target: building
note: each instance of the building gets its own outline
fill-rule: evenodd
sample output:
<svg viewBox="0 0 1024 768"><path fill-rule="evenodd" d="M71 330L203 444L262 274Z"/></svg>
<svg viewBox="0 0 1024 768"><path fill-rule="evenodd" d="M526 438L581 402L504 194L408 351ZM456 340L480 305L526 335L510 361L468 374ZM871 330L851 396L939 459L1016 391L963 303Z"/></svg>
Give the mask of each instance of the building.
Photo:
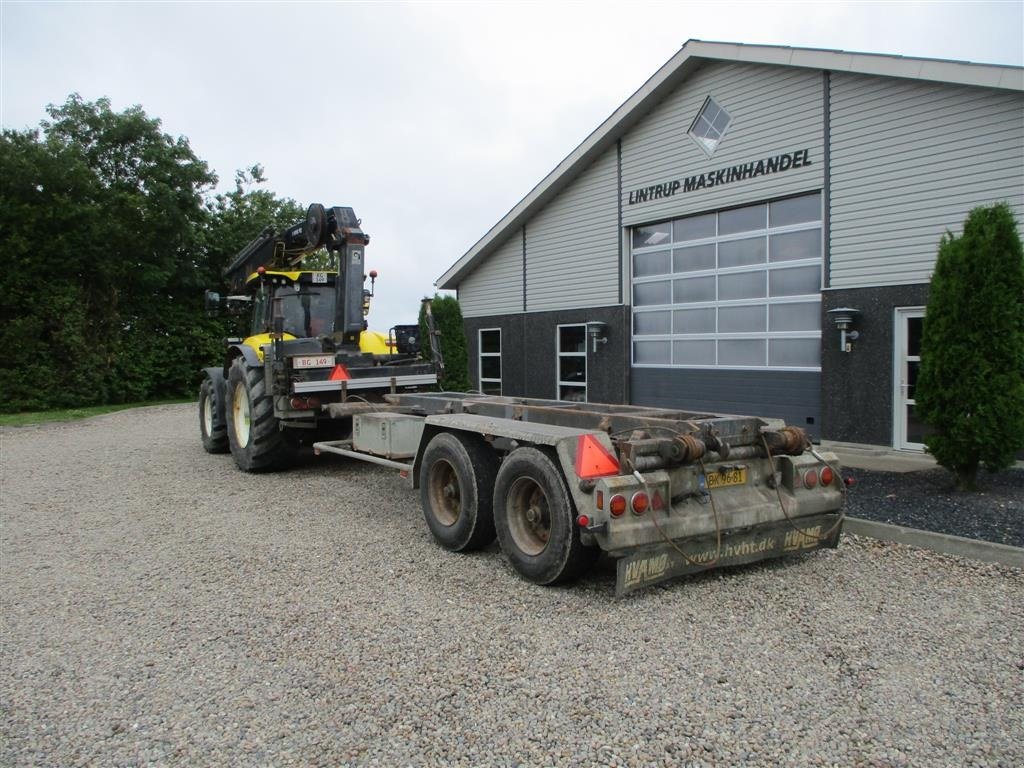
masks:
<svg viewBox="0 0 1024 768"><path fill-rule="evenodd" d="M483 392L520 396L627 403L779 417L821 439L920 449L923 429L912 411L921 321L941 234L959 230L972 207L1006 200L1024 224L1024 68L866 54L691 40L438 279L439 288L456 289L465 319L472 375Z"/></svg>

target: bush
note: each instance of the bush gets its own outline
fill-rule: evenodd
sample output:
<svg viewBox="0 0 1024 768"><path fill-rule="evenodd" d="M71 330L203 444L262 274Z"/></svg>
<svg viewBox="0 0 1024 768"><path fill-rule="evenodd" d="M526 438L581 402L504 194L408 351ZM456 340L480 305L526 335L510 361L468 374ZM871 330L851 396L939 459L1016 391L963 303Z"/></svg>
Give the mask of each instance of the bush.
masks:
<svg viewBox="0 0 1024 768"><path fill-rule="evenodd" d="M456 298L435 294L432 303L432 312L436 328L440 333L440 348L445 368L439 385L443 391L469 391L471 387L468 371L468 354L461 309ZM424 305L421 305L419 316L420 336L423 341L421 353L425 359L432 359Z"/></svg>
<svg viewBox="0 0 1024 768"><path fill-rule="evenodd" d="M923 330L920 373L915 392L916 408L921 418L935 430L926 440L927 448L940 464L954 473L958 489L973 490L980 463L993 472L1008 467L1024 444L1024 255L1012 212L1006 204L973 209L959 238L948 232L941 240Z"/></svg>

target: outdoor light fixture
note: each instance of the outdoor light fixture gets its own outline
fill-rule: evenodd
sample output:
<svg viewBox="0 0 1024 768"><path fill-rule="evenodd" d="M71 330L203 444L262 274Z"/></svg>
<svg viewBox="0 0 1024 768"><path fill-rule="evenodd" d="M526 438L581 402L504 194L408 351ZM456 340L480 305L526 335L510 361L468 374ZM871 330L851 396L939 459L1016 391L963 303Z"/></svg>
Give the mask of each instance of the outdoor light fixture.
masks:
<svg viewBox="0 0 1024 768"><path fill-rule="evenodd" d="M592 351L596 354L598 343L607 344L608 325L601 321L588 321L586 324L587 333L592 341Z"/></svg>
<svg viewBox="0 0 1024 768"><path fill-rule="evenodd" d="M827 313L832 319L835 325L840 332L840 351L845 352L852 352L852 342L859 338L859 331L851 330L857 315L861 314L858 309L843 307L830 310Z"/></svg>

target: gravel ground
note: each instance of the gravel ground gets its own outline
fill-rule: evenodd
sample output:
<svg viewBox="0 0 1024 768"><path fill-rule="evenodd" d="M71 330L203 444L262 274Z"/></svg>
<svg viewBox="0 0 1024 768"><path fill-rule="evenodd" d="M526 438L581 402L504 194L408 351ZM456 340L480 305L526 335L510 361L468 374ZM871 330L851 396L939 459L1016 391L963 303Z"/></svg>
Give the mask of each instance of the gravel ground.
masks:
<svg viewBox="0 0 1024 768"><path fill-rule="evenodd" d="M897 473L850 469L847 473L856 477L857 483L849 493L848 514L866 519L1015 546L1024 548L1024 469L1011 469L993 474L978 472L978 492L969 493L956 491L953 487L952 475L944 469Z"/></svg>
<svg viewBox="0 0 1024 768"><path fill-rule="evenodd" d="M572 588L546 590L520 581L494 549L470 556L448 554L431 543L415 499L393 472L327 457L278 476L244 476L225 458L202 453L191 406L161 406L61 424L2 431L0 765L198 765L483 765L1020 766L1024 760L1024 572L846 536L838 549L685 578L616 601L613 570L606 565Z"/></svg>

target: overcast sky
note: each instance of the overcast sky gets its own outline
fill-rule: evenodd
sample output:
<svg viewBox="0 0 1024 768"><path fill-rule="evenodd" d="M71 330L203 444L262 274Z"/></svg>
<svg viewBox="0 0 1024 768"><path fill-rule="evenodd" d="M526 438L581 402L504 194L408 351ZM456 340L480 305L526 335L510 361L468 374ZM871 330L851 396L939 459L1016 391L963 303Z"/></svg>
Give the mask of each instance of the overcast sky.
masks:
<svg viewBox="0 0 1024 768"><path fill-rule="evenodd" d="M306 3L0 2L0 121L5 129L37 127L47 104L60 104L74 91L90 101L108 95L117 111L138 103L171 134L187 136L195 153L211 165L227 189L237 169L261 162L274 192L300 201L353 206L371 237L366 264L380 273L370 327L382 329L414 319L420 297L433 292L433 282L689 39L817 47L1018 65L1024 64L1024 2L810 3Z"/></svg>

